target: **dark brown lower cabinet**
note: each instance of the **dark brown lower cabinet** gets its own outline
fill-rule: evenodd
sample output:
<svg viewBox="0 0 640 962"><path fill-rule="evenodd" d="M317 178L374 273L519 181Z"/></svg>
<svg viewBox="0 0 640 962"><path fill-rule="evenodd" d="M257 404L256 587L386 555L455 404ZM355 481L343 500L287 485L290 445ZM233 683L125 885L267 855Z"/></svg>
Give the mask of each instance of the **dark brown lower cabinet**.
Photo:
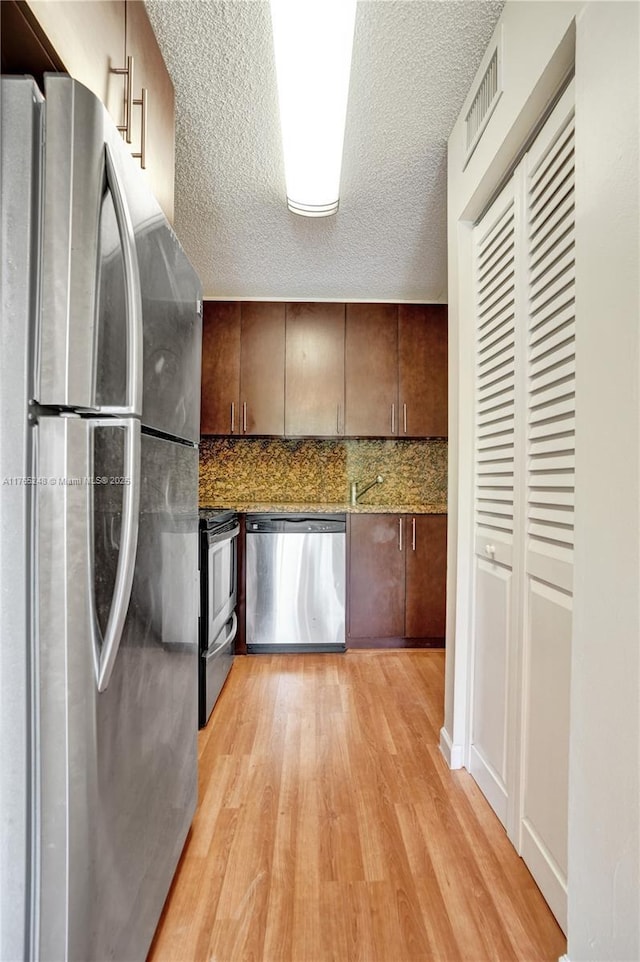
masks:
<svg viewBox="0 0 640 962"><path fill-rule="evenodd" d="M354 514L349 516L347 615L347 647L441 646L444 642L446 595L446 515L412 515Z"/></svg>
<svg viewBox="0 0 640 962"><path fill-rule="evenodd" d="M378 514L364 515L349 515L348 626L349 638L367 638L400 636L404 634L405 609L405 559L400 547L400 533L403 520L400 516Z"/></svg>
<svg viewBox="0 0 640 962"><path fill-rule="evenodd" d="M444 639L446 614L446 566L447 562L446 547L447 515L418 515L405 517L405 525L407 532L405 559L406 584L405 591L405 637L410 638L429 638Z"/></svg>

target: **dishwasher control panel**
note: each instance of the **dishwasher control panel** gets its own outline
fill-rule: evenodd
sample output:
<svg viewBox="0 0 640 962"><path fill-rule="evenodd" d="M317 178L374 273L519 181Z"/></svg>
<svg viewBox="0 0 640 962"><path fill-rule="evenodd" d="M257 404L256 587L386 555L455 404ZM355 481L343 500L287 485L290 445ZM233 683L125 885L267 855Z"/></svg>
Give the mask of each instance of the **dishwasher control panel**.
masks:
<svg viewBox="0 0 640 962"><path fill-rule="evenodd" d="M341 533L346 531L346 514L328 515L279 514L277 515L247 515L246 522L246 534L257 533L273 534L284 533Z"/></svg>

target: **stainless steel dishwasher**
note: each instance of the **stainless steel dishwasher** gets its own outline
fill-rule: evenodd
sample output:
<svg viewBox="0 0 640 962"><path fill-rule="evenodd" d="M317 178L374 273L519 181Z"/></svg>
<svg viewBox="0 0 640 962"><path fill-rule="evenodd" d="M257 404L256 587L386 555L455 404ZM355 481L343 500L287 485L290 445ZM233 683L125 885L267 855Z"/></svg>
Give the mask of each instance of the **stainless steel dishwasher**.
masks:
<svg viewBox="0 0 640 962"><path fill-rule="evenodd" d="M280 514L276 515L248 515L246 519L246 635L247 649L250 653L308 651L344 651L345 644L346 519L345 515L321 515Z"/></svg>

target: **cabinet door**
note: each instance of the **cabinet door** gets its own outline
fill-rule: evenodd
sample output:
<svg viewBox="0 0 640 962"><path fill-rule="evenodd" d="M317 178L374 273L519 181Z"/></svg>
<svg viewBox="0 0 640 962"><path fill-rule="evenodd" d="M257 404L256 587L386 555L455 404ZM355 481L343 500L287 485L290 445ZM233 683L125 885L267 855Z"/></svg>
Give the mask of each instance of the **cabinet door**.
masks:
<svg viewBox="0 0 640 962"><path fill-rule="evenodd" d="M447 340L448 336L447 309L445 305L398 305L400 436L413 437L446 437L448 432L447 411Z"/></svg>
<svg viewBox="0 0 640 962"><path fill-rule="evenodd" d="M347 304L346 309L345 373L345 435L350 436L389 437L398 435L398 361L397 338L397 306L384 304Z"/></svg>
<svg viewBox="0 0 640 962"><path fill-rule="evenodd" d="M125 65L125 0L96 0L90 3L76 2L72 0L29 0L21 9L43 48L55 52L67 73L94 92L105 105L116 124L122 125L124 117L124 92L125 78L112 71Z"/></svg>
<svg viewBox="0 0 640 962"><path fill-rule="evenodd" d="M174 205L175 127L174 114L174 89L142 0L126 0L126 54L134 58L133 81L133 99L141 99L142 88L147 89L146 116L146 134L144 166L151 189L164 211L169 221L173 223ZM134 105L132 115L132 152L140 152L142 133L142 105Z"/></svg>
<svg viewBox="0 0 640 962"><path fill-rule="evenodd" d="M206 301L204 305L203 318L202 382L201 434L223 435L238 434L241 426L239 406L240 374L241 308L239 303L231 303Z"/></svg>
<svg viewBox="0 0 640 962"><path fill-rule="evenodd" d="M405 543L402 516L377 514L361 515L349 515L348 633L350 638L367 638L400 637L404 635L405 613Z"/></svg>
<svg viewBox="0 0 640 962"><path fill-rule="evenodd" d="M40 89L44 89L43 73L64 71L65 67L59 55L47 40L34 15L27 6L15 0L1 0L0 5L0 69L2 74L27 74L34 78Z"/></svg>
<svg viewBox="0 0 640 962"><path fill-rule="evenodd" d="M407 638L433 638L444 639L446 615L446 539L447 519L445 515L405 516L406 572L406 596L405 633Z"/></svg>
<svg viewBox="0 0 640 962"><path fill-rule="evenodd" d="M286 378L285 433L289 436L334 436L344 434L344 366L345 304L295 303L286 305Z"/></svg>
<svg viewBox="0 0 640 962"><path fill-rule="evenodd" d="M240 374L241 428L243 433L249 435L282 435L284 431L284 372L285 350L285 305L281 303L244 302L241 308L241 355Z"/></svg>

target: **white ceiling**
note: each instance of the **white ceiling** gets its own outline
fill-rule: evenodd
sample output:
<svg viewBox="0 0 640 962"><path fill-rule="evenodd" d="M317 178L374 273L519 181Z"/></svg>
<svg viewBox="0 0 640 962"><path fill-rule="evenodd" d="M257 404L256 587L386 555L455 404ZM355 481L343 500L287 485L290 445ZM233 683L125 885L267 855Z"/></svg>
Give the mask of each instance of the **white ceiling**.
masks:
<svg viewBox="0 0 640 962"><path fill-rule="evenodd" d="M176 230L203 283L205 297L446 302L446 143L503 6L503 0L372 0L358 3L342 173L340 209L334 217L311 219L290 213L286 207L269 8L265 0L145 0L150 17L176 90Z"/></svg>

